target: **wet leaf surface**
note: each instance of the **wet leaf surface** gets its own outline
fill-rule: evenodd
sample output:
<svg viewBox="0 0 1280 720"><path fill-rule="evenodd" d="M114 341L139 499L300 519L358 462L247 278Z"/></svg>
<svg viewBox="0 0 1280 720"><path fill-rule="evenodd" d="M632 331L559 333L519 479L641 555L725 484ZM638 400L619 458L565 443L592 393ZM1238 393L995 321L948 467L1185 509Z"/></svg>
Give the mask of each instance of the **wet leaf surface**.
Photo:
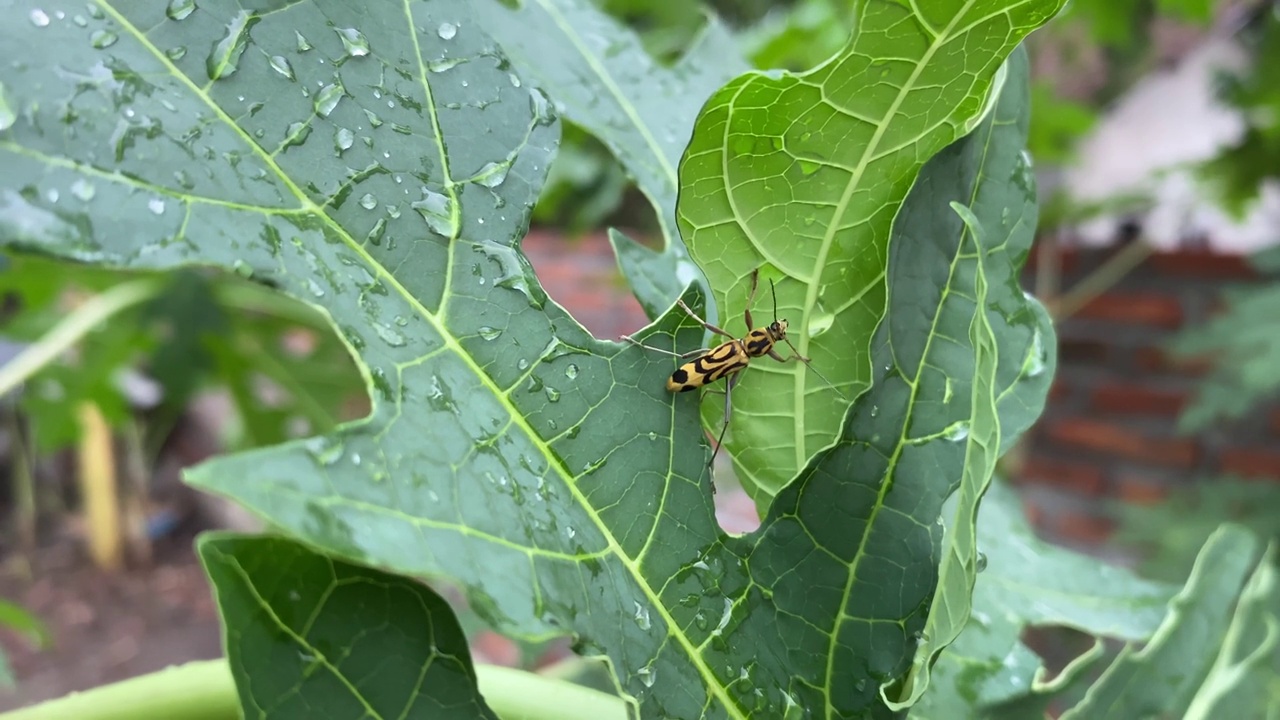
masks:
<svg viewBox="0 0 1280 720"><path fill-rule="evenodd" d="M471 605L496 628L527 639L573 634L582 653L606 653L643 717L884 717L879 685L907 671L936 586L941 504L964 472L976 397L994 402L1024 375L1003 376L987 351L975 365L974 332L994 332L1000 350L1024 354L1037 317L1032 310L975 305L980 272L991 288L1011 282L954 233L899 244L877 258L889 289L888 317L869 342L876 372L838 435L840 405L821 421L806 415L806 426L837 441L780 493L758 532L729 538L715 526L696 394L668 395L663 386L671 359L591 336L545 295L518 247L556 143L558 123L551 97L514 72L463 0L356 7L338 2L205 3L171 12L155 3L33 4L0 0L5 16L29 20L0 27L6 98L17 119L0 134L0 239L11 245L122 268L219 265L309 301L329 316L360 364L373 401L370 416L319 437L219 459L190 473L191 483L233 497L296 538L337 558L405 575L445 576L466 588ZM994 43L969 49L988 81L1000 59L1057 5L972 3L956 9ZM640 334L651 346L697 348L702 332L677 310ZM862 63L876 25L868 21L847 52L821 72L834 89L867 82L842 62ZM860 358L856 333L833 324L813 351L820 366ZM895 135L902 157L925 158L955 133ZM960 104L978 121L982 87L969 67ZM853 136L829 138L833 152L864 152ZM780 303L795 310L801 285L780 284ZM283 668L265 682L300 685L306 679ZM876 226L886 233L894 205L877 202ZM894 26L927 33L939 17ZM974 390L975 373L994 381Z"/></svg>

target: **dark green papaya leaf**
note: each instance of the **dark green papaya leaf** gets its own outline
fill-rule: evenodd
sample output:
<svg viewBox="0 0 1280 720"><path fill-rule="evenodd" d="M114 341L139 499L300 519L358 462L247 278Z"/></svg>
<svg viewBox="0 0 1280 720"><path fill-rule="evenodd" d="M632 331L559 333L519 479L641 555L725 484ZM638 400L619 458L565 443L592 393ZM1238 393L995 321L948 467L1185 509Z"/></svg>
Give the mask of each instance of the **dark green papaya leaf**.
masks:
<svg viewBox="0 0 1280 720"><path fill-rule="evenodd" d="M1070 627L1098 636L1137 642L1148 639L1164 617L1165 606L1177 588L1140 579L1125 569L1100 563L1097 559L1049 545L1038 540L1026 519L1017 493L1005 483L994 481L983 498L978 526L978 545L983 551L985 570L978 575L973 594L971 619L957 639L945 650L934 667L929 688L911 711L912 720L943 720L960 717L982 717L985 710L1027 696L1044 664L1019 639L1025 627L1033 625ZM956 501L953 496L943 515L949 516ZM1009 717L1030 717L1032 712Z"/></svg>
<svg viewBox="0 0 1280 720"><path fill-rule="evenodd" d="M977 275L1014 279L989 288L983 280L985 305L993 310L988 326L998 341L988 343L985 331L969 339L973 347L987 357L975 359L975 368L990 368L991 378L977 372L974 377L971 420L958 432L967 432L969 443L958 493L959 499L945 516L947 531L942 550L939 591L929 615L903 702L910 705L921 696L939 651L953 641L968 621L979 550L976 544L977 506L994 472L995 461L1041 413L1056 363L1056 340L1049 317L1039 303L1027 297L1016 282L1036 232L1037 210L1034 177L1024 151L1027 139L1029 64L1025 51L1018 50L1008 60L1006 79L997 105L976 130L938 153L924 166L893 228L893 242L921 243L925 237L975 235L984 253Z"/></svg>
<svg viewBox="0 0 1280 720"><path fill-rule="evenodd" d="M744 376L734 397L733 425L725 444L743 484L762 506L818 450L831 443L850 399L863 390L872 376L869 341L884 311L886 253L894 218L926 159L973 129L995 99L992 89L1002 62L1023 37L1055 15L1063 1L952 0L921 5L871 0L858 4L852 41L830 61L805 74L743 74L708 100L682 162L677 221L693 258L704 269L730 333L745 332L737 320L746 301L751 272L761 265L776 283L778 317L790 319L794 345L826 379L799 363L780 366L766 359ZM705 425L719 429L724 408L719 402L703 405ZM757 317L772 314L768 295L756 298Z"/></svg>
<svg viewBox="0 0 1280 720"><path fill-rule="evenodd" d="M1062 715L1063 720L1114 720L1144 717L1224 717L1204 714L1216 698L1199 696L1206 682L1225 678L1211 676L1217 668L1215 663L1233 619L1233 607L1246 588L1254 585L1248 578L1259 571L1264 576L1275 571L1258 567L1260 543L1252 533L1238 526L1224 524L1207 540L1183 589L1170 601L1166 618L1143 649L1128 646L1090 689L1082 701ZM1194 715L1187 712L1194 700L1204 704ZM1274 587L1268 588L1264 602L1274 602Z"/></svg>
<svg viewBox="0 0 1280 720"><path fill-rule="evenodd" d="M466 639L448 604L422 583L338 561L316 553L301 544L282 538L210 534L200 537L196 548L212 583L223 622L227 656L246 717L279 718L411 718L498 719L480 695Z"/></svg>
<svg viewBox="0 0 1280 720"><path fill-rule="evenodd" d="M520 70L547 91L565 117L589 131L607 145L653 205L666 242L663 252L653 251L615 232L611 235L620 265L636 296L651 319L670 307L688 283L697 281L707 293L701 271L693 265L675 227L678 164L700 107L717 88L748 68L730 33L713 17L692 46L674 67L664 68L647 53L637 35L586 0L521 0L515 8L502 0L476 0L484 28L493 35Z"/></svg>

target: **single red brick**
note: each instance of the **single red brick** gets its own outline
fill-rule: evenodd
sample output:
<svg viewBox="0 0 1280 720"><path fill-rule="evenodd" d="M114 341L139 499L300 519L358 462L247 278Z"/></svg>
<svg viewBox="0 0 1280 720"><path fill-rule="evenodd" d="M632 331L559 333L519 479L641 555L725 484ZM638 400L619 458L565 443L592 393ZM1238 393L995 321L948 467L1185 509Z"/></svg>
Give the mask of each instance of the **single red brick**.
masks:
<svg viewBox="0 0 1280 720"><path fill-rule="evenodd" d="M1039 503L1027 498L1023 498L1023 503L1024 513L1028 521L1033 527L1042 528L1045 521L1045 514Z"/></svg>
<svg viewBox="0 0 1280 720"><path fill-rule="evenodd" d="M1104 421L1076 417L1057 420L1047 423L1046 434L1052 441L1075 448L1111 454L1164 466L1187 467L1194 463L1197 451L1197 444L1189 439L1150 436L1139 431Z"/></svg>
<svg viewBox="0 0 1280 720"><path fill-rule="evenodd" d="M1147 261L1148 265L1160 273L1202 279L1255 279L1257 274L1243 255L1226 254L1203 250L1187 250L1183 251L1153 254Z"/></svg>
<svg viewBox="0 0 1280 720"><path fill-rule="evenodd" d="M1122 473L1116 479L1114 495L1125 502L1140 505L1154 505L1163 501L1168 495L1170 491L1169 485L1153 478L1133 473Z"/></svg>
<svg viewBox="0 0 1280 720"><path fill-rule="evenodd" d="M1073 248L1058 248L1056 260L1057 268L1060 273L1069 274L1075 271L1080 261L1079 252ZM1034 273L1038 269L1043 248L1039 243L1050 242L1052 240L1039 240L1028 255L1024 268L1028 272Z"/></svg>
<svg viewBox="0 0 1280 720"><path fill-rule="evenodd" d="M1168 416L1175 416L1180 413L1187 400L1187 393L1179 391L1163 390L1135 385L1110 382L1101 385L1093 390L1091 400L1093 407L1102 412L1125 414Z"/></svg>
<svg viewBox="0 0 1280 720"><path fill-rule="evenodd" d="M1219 467L1222 472L1251 477L1263 477L1280 479L1280 451L1261 448L1229 448L1222 451L1219 457Z"/></svg>
<svg viewBox="0 0 1280 720"><path fill-rule="evenodd" d="M1068 509L1056 510L1052 515L1052 531L1059 537L1082 544L1091 545L1102 545L1110 538L1116 527L1115 520Z"/></svg>
<svg viewBox="0 0 1280 720"><path fill-rule="evenodd" d="M1096 496L1103 494L1105 483L1105 476L1098 466L1083 462L1031 456L1027 458L1015 476L1015 480L1021 484L1038 484L1056 487L1081 495Z"/></svg>
<svg viewBox="0 0 1280 720"><path fill-rule="evenodd" d="M1099 341L1064 338L1058 343L1059 357L1062 364L1072 363L1091 364L1098 364L1107 362L1110 352L1110 345Z"/></svg>
<svg viewBox="0 0 1280 720"><path fill-rule="evenodd" d="M518 665L520 660L520 649L514 642L492 631L484 630L477 634L472 641L472 651L475 656L485 662L497 665L512 667Z"/></svg>
<svg viewBox="0 0 1280 720"><path fill-rule="evenodd" d="M1174 357L1161 348L1148 346L1135 349L1133 357L1135 366L1140 370L1147 372L1171 372L1193 377L1200 376L1208 372L1212 367L1212 363L1206 358L1184 358Z"/></svg>
<svg viewBox="0 0 1280 720"><path fill-rule="evenodd" d="M1076 313L1076 317L1172 329L1178 328L1183 323L1183 312L1179 300L1173 296L1147 292L1112 291L1093 298Z"/></svg>

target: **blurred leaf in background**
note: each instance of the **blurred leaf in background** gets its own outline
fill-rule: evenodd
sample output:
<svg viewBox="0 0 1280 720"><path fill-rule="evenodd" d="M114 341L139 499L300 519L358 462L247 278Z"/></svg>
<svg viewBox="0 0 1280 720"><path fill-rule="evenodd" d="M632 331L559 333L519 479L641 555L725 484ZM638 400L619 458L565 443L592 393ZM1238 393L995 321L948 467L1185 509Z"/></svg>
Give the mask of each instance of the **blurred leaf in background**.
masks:
<svg viewBox="0 0 1280 720"><path fill-rule="evenodd" d="M186 270L169 275L120 272L25 255L8 257L9 271L0 272L0 294L7 308L0 325L0 337L30 344L40 342L81 302L129 282L143 285L141 300L113 314L104 328L81 337L69 355L44 367L27 382L19 406L31 421L38 449L47 452L74 444L80 432L74 409L83 401L95 403L112 426L125 422L137 410L147 409L150 428L149 447L159 445L198 391L225 386L236 410L226 441L231 447L259 446L331 428L343 414L342 403L364 392L354 365L319 313L239 277Z"/></svg>
<svg viewBox="0 0 1280 720"><path fill-rule="evenodd" d="M1274 483L1231 476L1225 476L1204 481L1172 493L1163 503L1147 506L1118 502L1114 503L1119 525L1115 540L1118 545L1141 548L1144 552L1141 569L1144 575L1175 583L1186 578L1201 547L1222 522L1231 522L1249 529L1264 540L1280 539L1280 496Z"/></svg>
<svg viewBox="0 0 1280 720"><path fill-rule="evenodd" d="M1280 4L1267 3L1270 9L1259 14L1253 26L1241 34L1252 55L1251 66L1241 74L1228 74L1221 78L1220 98L1241 112L1246 128L1240 140L1201 167L1200 175L1226 209L1238 217L1243 216L1258 195L1263 182L1280 174Z"/></svg>
<svg viewBox="0 0 1280 720"><path fill-rule="evenodd" d="M1180 417L1180 428L1185 432L1199 432L1219 420L1243 417L1250 409L1268 398L1273 398L1280 389L1280 282L1280 249L1272 248L1252 257L1252 264L1258 271L1273 275L1273 282L1249 286L1224 288L1221 298L1227 308L1205 324L1189 328L1175 337L1169 347L1174 355L1183 358L1210 357L1214 363L1213 370L1201 383L1193 400Z"/></svg>
<svg viewBox="0 0 1280 720"><path fill-rule="evenodd" d="M8 628L25 637L38 648L44 648L49 645L51 638L48 628L40 619L19 605L6 600L0 600L0 625ZM7 656L4 652L0 652L0 687L14 687L15 678Z"/></svg>
<svg viewBox="0 0 1280 720"><path fill-rule="evenodd" d="M1089 104L1064 97L1056 92L1051 84L1043 80L1032 82L1031 91L1032 121L1029 128L1028 151L1039 162L1052 164L1065 162L1071 159L1077 140L1091 129L1098 119L1098 114Z"/></svg>

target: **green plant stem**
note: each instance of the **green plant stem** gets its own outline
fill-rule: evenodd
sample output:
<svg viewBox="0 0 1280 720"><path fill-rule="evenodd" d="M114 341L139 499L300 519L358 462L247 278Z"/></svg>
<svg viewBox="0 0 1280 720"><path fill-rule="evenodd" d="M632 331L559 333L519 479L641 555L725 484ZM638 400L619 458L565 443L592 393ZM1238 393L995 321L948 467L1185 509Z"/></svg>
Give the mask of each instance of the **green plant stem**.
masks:
<svg viewBox="0 0 1280 720"><path fill-rule="evenodd" d="M226 659L193 662L48 701L37 705L0 714L0 720L203 720L226 720L240 717L239 699ZM490 665L478 665L476 669L480 689L490 707L503 720L625 720L628 716L624 700L596 690L516 669Z"/></svg>
<svg viewBox="0 0 1280 720"><path fill-rule="evenodd" d="M0 720L146 720L233 720L241 716L239 702L229 668L225 659L193 662L79 693L74 693L29 707L0 714Z"/></svg>
<svg viewBox="0 0 1280 720"><path fill-rule="evenodd" d="M521 670L493 665L476 665L480 690L490 708L503 720L625 720L628 716L626 704L619 698L593 689Z"/></svg>
<svg viewBox="0 0 1280 720"><path fill-rule="evenodd" d="M278 291L256 284L245 282L219 282L214 285L213 290L219 304L226 308L269 315L325 332L332 332L333 328L324 311L282 294Z"/></svg>
<svg viewBox="0 0 1280 720"><path fill-rule="evenodd" d="M74 345L102 322L125 309L154 297L163 286L160 278L148 278L120 284L91 298L78 307L49 332L0 369L0 396L7 394Z"/></svg>
<svg viewBox="0 0 1280 720"><path fill-rule="evenodd" d="M1137 240L1124 247L1102 265L1061 295L1047 304L1055 321L1060 322L1077 312L1092 300L1116 284L1131 271L1155 252L1155 248L1149 243Z"/></svg>

